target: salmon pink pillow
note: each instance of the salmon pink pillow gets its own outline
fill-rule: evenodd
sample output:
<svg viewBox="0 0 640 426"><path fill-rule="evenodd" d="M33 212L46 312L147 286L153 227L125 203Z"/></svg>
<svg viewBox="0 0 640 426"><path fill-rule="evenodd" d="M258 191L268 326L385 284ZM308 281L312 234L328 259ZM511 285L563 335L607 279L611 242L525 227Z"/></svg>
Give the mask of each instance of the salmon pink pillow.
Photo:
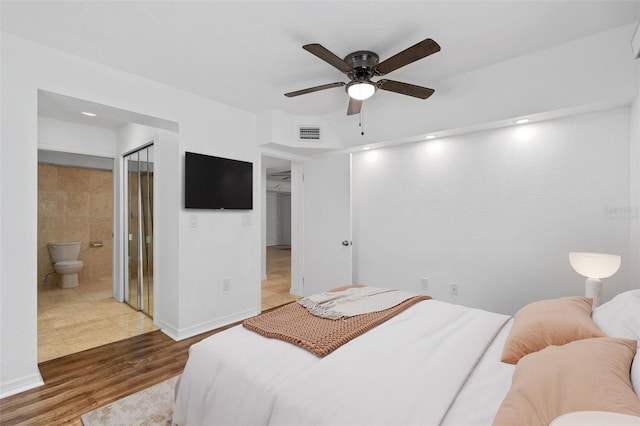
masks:
<svg viewBox="0 0 640 426"><path fill-rule="evenodd" d="M640 401L631 388L629 370L636 351L636 340L603 337L576 341L560 346L551 346L523 357L517 365L513 375L511 388L502 403L493 422L493 426L534 425L548 426L557 416L576 411L605 411L640 416Z"/></svg>
<svg viewBox="0 0 640 426"><path fill-rule="evenodd" d="M524 356L530 353L536 352L550 345L562 345L577 340L595 337L607 337L591 319L592 299L583 297L566 297L556 299L544 300L532 303L519 310L514 317L514 322L504 346L501 358L503 362L515 364Z"/></svg>

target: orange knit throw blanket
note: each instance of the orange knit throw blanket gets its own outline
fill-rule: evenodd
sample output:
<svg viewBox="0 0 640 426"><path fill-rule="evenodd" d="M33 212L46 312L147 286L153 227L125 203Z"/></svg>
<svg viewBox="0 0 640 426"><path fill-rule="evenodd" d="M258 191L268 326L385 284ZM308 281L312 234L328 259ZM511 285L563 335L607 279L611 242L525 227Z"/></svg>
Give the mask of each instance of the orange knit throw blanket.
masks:
<svg viewBox="0 0 640 426"><path fill-rule="evenodd" d="M266 337L279 339L291 343L307 350L320 357L324 357L339 347L376 326L382 323L420 301L431 299L431 296L415 296L391 308L381 311L364 314L337 320L318 317L309 313L306 308L295 302L257 316L248 319L243 322L243 326Z"/></svg>

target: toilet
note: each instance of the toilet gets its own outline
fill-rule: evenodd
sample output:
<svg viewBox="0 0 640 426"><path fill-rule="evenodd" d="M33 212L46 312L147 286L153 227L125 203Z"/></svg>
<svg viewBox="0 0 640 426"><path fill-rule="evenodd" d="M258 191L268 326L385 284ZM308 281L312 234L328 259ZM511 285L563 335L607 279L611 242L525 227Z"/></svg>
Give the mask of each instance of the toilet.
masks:
<svg viewBox="0 0 640 426"><path fill-rule="evenodd" d="M60 243L49 243L48 247L50 258L55 270L61 277L59 287L64 288L72 288L78 286L78 274L81 270L83 266L83 262L78 259L80 250L81 242L62 242Z"/></svg>

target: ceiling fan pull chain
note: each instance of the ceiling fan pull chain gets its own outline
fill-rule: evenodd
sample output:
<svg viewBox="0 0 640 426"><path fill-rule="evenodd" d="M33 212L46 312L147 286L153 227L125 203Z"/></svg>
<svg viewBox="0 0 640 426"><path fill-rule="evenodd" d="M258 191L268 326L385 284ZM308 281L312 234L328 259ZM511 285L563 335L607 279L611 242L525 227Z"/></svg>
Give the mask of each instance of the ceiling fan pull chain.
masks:
<svg viewBox="0 0 640 426"><path fill-rule="evenodd" d="M362 117L362 109L359 114L359 127L361 127L361 136L364 136L364 129Z"/></svg>

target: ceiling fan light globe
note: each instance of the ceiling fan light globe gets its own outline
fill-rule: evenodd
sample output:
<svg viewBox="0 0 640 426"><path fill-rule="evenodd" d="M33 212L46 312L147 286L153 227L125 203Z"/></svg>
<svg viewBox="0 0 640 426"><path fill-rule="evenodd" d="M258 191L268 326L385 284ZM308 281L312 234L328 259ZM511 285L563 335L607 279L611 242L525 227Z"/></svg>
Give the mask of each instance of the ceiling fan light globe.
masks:
<svg viewBox="0 0 640 426"><path fill-rule="evenodd" d="M352 99L359 100L365 100L369 98L374 94L376 90L376 86L369 82L351 82L347 87L347 92Z"/></svg>

